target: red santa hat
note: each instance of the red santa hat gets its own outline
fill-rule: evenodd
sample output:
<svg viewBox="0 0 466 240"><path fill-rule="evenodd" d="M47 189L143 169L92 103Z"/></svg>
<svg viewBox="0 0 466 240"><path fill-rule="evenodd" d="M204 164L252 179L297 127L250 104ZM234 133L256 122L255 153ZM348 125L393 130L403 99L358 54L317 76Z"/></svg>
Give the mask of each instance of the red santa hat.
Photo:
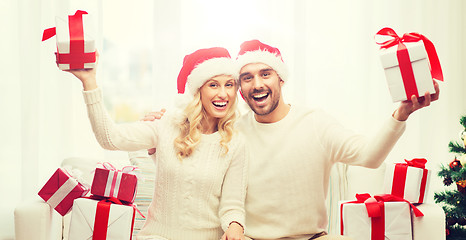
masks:
<svg viewBox="0 0 466 240"><path fill-rule="evenodd" d="M236 61L237 65L237 74L239 74L241 68L248 64L253 63L263 63L269 66L274 69L281 79L285 82L288 80L288 70L286 65L283 60L280 52L278 48L273 47L263 43L258 40L249 40L251 41L246 41L241 44L239 53Z"/></svg>
<svg viewBox="0 0 466 240"><path fill-rule="evenodd" d="M177 88L179 94L194 96L194 95L204 83L213 77L220 75L228 75L235 76L234 63L227 49L219 47L200 49L190 54L185 56L182 67L177 79Z"/></svg>

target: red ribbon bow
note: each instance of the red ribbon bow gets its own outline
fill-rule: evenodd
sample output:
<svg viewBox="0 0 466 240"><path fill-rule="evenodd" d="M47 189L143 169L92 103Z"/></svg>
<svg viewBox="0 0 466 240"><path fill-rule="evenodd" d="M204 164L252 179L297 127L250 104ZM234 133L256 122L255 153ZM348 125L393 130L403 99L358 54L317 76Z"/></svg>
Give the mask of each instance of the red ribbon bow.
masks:
<svg viewBox="0 0 466 240"><path fill-rule="evenodd" d="M109 162L105 162L103 163L97 163L103 166L102 167L102 168L113 171L117 172L121 172L130 174L137 175L137 173L133 171L139 170L139 168L138 167L130 166L126 166L124 167L120 170L115 167L110 163Z"/></svg>
<svg viewBox="0 0 466 240"><path fill-rule="evenodd" d="M406 33L400 38L393 29L389 28L384 28L379 30L376 35L393 37L391 39L384 42L375 42L382 46L379 48L389 48L396 45L398 46L397 51L397 57L399 62L399 66L403 80L404 85L407 98L410 99L410 96L414 95L419 98L419 92L418 94L416 83L414 79L414 73L411 64L408 51L406 47L403 43L406 42L417 42L422 40L423 42L428 56L432 78L443 81L443 75L440 63L434 46L432 42L424 36L418 33Z"/></svg>
<svg viewBox="0 0 466 240"><path fill-rule="evenodd" d="M70 37L70 53L60 53L56 54L57 59L57 63L62 64L70 64L70 69L79 69L84 68L84 63L92 63L96 61L96 52L86 53L84 50L84 33L83 26L82 15L89 14L85 11L77 10L75 14L68 16L69 31ZM42 42L56 35L56 27L46 29L43 33Z"/></svg>
<svg viewBox="0 0 466 240"><path fill-rule="evenodd" d="M411 160L407 160L405 159L406 164L409 166L425 169L425 165L427 161L426 159L422 158L415 158Z"/></svg>
<svg viewBox="0 0 466 240"><path fill-rule="evenodd" d="M347 203L363 203L366 205L366 209L368 210L369 217L376 217L380 216L380 206L378 210L373 206L378 202L406 202L410 205L414 212L416 217L423 216L423 213L413 205L413 204L406 200L400 197L390 194L386 194L374 195L374 197L371 197L371 195L367 193L363 193L365 194L356 194L356 201L352 201Z"/></svg>
<svg viewBox="0 0 466 240"><path fill-rule="evenodd" d="M417 217L423 216L423 213L412 204L408 201L404 199L390 194L386 194L376 195L373 197L367 193L362 194L356 194L356 199L358 200L348 202L341 204L340 209L340 217L341 235L344 235L343 212L343 205L350 203L364 203L369 216L371 219L371 224L372 228L371 235L371 240L384 240L385 226L385 219L384 202L406 202L409 204L415 215Z"/></svg>

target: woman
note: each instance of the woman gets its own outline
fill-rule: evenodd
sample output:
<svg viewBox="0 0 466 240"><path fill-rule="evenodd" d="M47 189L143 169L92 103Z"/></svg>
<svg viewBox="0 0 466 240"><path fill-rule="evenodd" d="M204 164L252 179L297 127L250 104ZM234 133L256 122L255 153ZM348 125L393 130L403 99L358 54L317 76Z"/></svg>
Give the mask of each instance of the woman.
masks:
<svg viewBox="0 0 466 240"><path fill-rule="evenodd" d="M178 91L181 95L183 106L182 110L159 121L116 124L111 120L103 105L101 89L96 86L96 69L82 70L70 70L83 84L85 101L87 105L88 113L95 136L102 147L111 150L133 151L157 147L156 157L158 162L155 192L144 227L138 235L138 239L145 239L196 240L217 239L229 240L244 239L244 202L246 190L247 163L248 153L242 137L232 129L237 116L236 105L237 82L233 77L233 63L227 50L223 48L210 48L199 50L185 57L178 79Z"/></svg>

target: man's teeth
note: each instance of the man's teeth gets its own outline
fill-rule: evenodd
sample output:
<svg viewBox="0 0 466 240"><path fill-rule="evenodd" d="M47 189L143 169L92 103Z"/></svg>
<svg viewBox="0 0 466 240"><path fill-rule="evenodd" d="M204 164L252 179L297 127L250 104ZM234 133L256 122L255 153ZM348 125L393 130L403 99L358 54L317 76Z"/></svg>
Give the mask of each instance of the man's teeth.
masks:
<svg viewBox="0 0 466 240"><path fill-rule="evenodd" d="M226 106L227 102L213 102L214 105L218 107L222 107Z"/></svg>
<svg viewBox="0 0 466 240"><path fill-rule="evenodd" d="M263 94L254 95L253 97L257 99L265 97L269 94L265 93L261 93Z"/></svg>

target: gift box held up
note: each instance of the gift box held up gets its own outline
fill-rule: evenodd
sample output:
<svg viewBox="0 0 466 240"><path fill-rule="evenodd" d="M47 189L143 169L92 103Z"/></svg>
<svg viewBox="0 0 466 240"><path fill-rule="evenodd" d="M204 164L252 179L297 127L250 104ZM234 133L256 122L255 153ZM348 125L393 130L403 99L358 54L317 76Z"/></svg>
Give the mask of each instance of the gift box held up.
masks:
<svg viewBox="0 0 466 240"><path fill-rule="evenodd" d="M427 90L432 94L436 92L433 84L432 79L443 81L443 75L438 57L433 43L423 35L416 33L409 33L405 34L400 38L391 28L384 28L375 35L392 37L392 39L381 43L377 42L381 46L380 55L380 59L385 73L388 86L393 102L410 100L412 95L418 97L423 96Z"/></svg>
<svg viewBox="0 0 466 240"><path fill-rule="evenodd" d="M390 195L377 195L372 197L368 194L356 194L357 201L340 202L340 234L354 239L363 240L383 240L387 239L394 240L412 240L411 215L411 209L413 209L415 216L423 216L423 214L414 206L400 198Z"/></svg>
<svg viewBox="0 0 466 240"><path fill-rule="evenodd" d="M399 163L388 165L386 171L384 183L384 192L403 198L413 203L423 203L427 195L429 187L431 171L425 168L425 163L428 161L424 159L414 159L410 160L405 160L407 163Z"/></svg>
<svg viewBox="0 0 466 240"><path fill-rule="evenodd" d="M64 70L75 69L94 68L96 63L95 33L92 16L88 14L84 11L78 10L74 15L70 15L65 18L56 16L56 27L47 29L44 32L42 42L56 35L57 49L56 58L59 69Z"/></svg>
<svg viewBox="0 0 466 240"><path fill-rule="evenodd" d="M116 199L108 199L98 200L86 198L80 198L75 200L71 218L69 234L69 240L81 240L85 239L102 240L128 240L132 239L132 232L135 214L135 209L131 206L119 204L114 204L119 202L118 201L112 202Z"/></svg>
<svg viewBox="0 0 466 240"><path fill-rule="evenodd" d="M84 197L90 190L74 178L65 170L59 167L39 192L38 195L60 214L63 216L67 214L71 209L73 205L73 201L77 198Z"/></svg>
<svg viewBox="0 0 466 240"><path fill-rule="evenodd" d="M91 189L91 193L98 196L107 197L113 197L123 201L133 203L135 198L137 185L137 177L134 172L136 168L131 166L125 167L121 170L117 169L108 163L104 163L101 167L96 168L92 185Z"/></svg>

